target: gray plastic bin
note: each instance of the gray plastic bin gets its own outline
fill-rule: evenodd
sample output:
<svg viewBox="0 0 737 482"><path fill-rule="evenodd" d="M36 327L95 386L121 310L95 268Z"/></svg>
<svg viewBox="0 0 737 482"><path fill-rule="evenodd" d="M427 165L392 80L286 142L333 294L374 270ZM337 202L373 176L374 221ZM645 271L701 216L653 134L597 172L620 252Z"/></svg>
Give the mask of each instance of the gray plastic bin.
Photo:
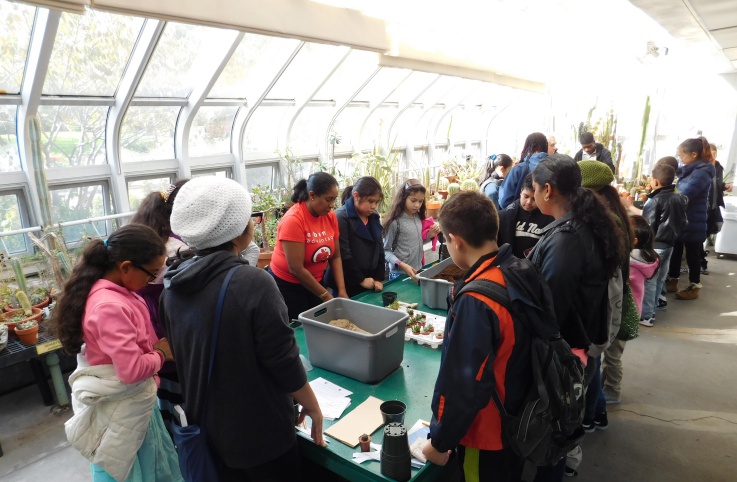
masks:
<svg viewBox="0 0 737 482"><path fill-rule="evenodd" d="M453 263L452 258L447 258L433 267L421 272L418 276L421 288L422 302L430 308L435 309L447 309L447 299L452 283L444 280L438 280L432 278L442 271L449 265Z"/></svg>
<svg viewBox="0 0 737 482"><path fill-rule="evenodd" d="M401 365L403 357L405 326L408 318L407 313L341 298L335 298L299 315L299 320L303 325L310 362L314 365L357 380L366 383L377 383ZM371 335L361 334L327 324L334 319L348 319L362 329L375 334Z"/></svg>

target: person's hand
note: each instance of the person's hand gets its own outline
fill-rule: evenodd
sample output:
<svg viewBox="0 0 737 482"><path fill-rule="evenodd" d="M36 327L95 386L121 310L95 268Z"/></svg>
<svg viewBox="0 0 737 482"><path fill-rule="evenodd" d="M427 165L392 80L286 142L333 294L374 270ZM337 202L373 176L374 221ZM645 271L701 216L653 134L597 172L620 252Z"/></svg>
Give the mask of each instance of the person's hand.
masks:
<svg viewBox="0 0 737 482"><path fill-rule="evenodd" d="M165 338L160 338L154 346L154 350L163 350L165 355L165 361L173 361L174 359L168 340Z"/></svg>
<svg viewBox="0 0 737 482"><path fill-rule="evenodd" d="M629 210L630 207L632 207L632 203L629 199L628 197L620 197L621 202L623 206L624 206L626 210Z"/></svg>
<svg viewBox="0 0 737 482"><path fill-rule="evenodd" d="M731 183L725 183L724 186L725 191L730 192L732 192L733 186L733 184Z"/></svg>
<svg viewBox="0 0 737 482"><path fill-rule="evenodd" d="M440 452L433 447L432 443L428 443L423 449L423 454L429 462L439 466L443 466L446 465L449 459L451 452L450 450L446 452Z"/></svg>
<svg viewBox="0 0 737 482"><path fill-rule="evenodd" d="M311 436L314 442L318 445L323 447L327 446L324 440L323 431L323 415L318 405L315 409L311 410L303 406L298 419L298 425L304 421L305 416L309 416L312 422L311 427Z"/></svg>
<svg viewBox="0 0 737 482"><path fill-rule="evenodd" d="M338 291L338 297L347 299L350 298L348 295L346 290L344 289Z"/></svg>
<svg viewBox="0 0 737 482"><path fill-rule="evenodd" d="M377 292L384 290L383 289L383 283L379 281L374 281L373 290Z"/></svg>
<svg viewBox="0 0 737 482"><path fill-rule="evenodd" d="M440 233L440 226L438 223L434 223L430 228L428 232L427 238L430 239L436 236Z"/></svg>
<svg viewBox="0 0 737 482"><path fill-rule="evenodd" d="M416 275L418 271L406 263L402 262L400 266L400 269L417 283L419 282L419 281Z"/></svg>
<svg viewBox="0 0 737 482"><path fill-rule="evenodd" d="M326 290L319 298L323 303L331 300L333 297L330 291L331 290Z"/></svg>
<svg viewBox="0 0 737 482"><path fill-rule="evenodd" d="M365 278L360 284L361 287L368 290L368 289L372 289L374 288L374 284L375 282L373 278Z"/></svg>

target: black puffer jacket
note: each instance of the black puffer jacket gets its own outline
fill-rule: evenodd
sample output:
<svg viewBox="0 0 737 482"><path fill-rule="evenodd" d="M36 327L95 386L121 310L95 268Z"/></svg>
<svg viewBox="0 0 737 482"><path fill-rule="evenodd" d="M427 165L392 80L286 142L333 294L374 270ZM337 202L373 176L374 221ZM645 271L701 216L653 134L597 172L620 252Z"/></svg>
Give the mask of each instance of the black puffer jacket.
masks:
<svg viewBox="0 0 737 482"><path fill-rule="evenodd" d="M660 249L665 249L673 246L678 236L684 229L688 223L686 215L686 209L688 200L682 195L675 192L675 185L669 185L653 191L650 195L643 208L642 214L647 220L655 234L655 240L654 247Z"/></svg>
<svg viewBox="0 0 737 482"><path fill-rule="evenodd" d="M607 149L600 143L595 143L595 155L597 160L606 164L614 173L616 170L613 161L612 157L611 152ZM582 160L583 153L583 149L580 149L576 154L574 158L575 161L578 162Z"/></svg>
<svg viewBox="0 0 737 482"><path fill-rule="evenodd" d="M588 226L576 218L569 212L546 227L543 236L528 257L542 273L552 292L555 308L555 313L560 326L560 333L572 348L588 349L591 344L602 345L608 341L608 277L605 271L603 248Z"/></svg>

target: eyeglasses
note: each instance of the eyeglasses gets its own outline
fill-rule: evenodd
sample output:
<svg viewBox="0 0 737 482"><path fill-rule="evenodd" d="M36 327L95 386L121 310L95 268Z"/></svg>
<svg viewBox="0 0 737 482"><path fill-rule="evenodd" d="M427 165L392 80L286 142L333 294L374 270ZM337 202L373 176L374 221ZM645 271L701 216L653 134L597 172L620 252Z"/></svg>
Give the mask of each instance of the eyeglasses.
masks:
<svg viewBox="0 0 737 482"><path fill-rule="evenodd" d="M133 266L137 269L143 272L149 276L148 282L150 282L154 281L157 277L157 275L152 273L142 266L137 264L132 263Z"/></svg>

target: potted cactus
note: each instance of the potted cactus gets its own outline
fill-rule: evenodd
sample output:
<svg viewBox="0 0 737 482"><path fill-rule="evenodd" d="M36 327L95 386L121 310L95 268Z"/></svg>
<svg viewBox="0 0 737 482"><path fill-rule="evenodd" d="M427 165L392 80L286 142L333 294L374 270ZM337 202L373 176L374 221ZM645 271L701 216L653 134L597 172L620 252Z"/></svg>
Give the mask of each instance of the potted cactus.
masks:
<svg viewBox="0 0 737 482"><path fill-rule="evenodd" d="M16 324L15 331L16 335L17 335L22 343L28 345L32 345L38 342L38 335L39 329L38 322L33 319L27 319Z"/></svg>
<svg viewBox="0 0 737 482"><path fill-rule="evenodd" d="M448 196L449 198L455 194L459 192L460 192L461 188L460 184L453 182L455 183L450 183L448 186Z"/></svg>
<svg viewBox="0 0 737 482"><path fill-rule="evenodd" d="M16 299L20 302L21 308L11 313L6 313L4 323L8 326L8 330L11 335L15 334L16 326L27 321L34 321L37 323L41 320L43 313L42 309L32 307L28 298L24 292L18 290L15 294Z"/></svg>
<svg viewBox="0 0 737 482"><path fill-rule="evenodd" d="M48 289L40 286L39 286L32 289L28 295L28 298L32 308L37 308L42 309L49 305L51 301ZM15 295L10 295L5 304L5 311L11 313L18 311L22 309L20 302Z"/></svg>

